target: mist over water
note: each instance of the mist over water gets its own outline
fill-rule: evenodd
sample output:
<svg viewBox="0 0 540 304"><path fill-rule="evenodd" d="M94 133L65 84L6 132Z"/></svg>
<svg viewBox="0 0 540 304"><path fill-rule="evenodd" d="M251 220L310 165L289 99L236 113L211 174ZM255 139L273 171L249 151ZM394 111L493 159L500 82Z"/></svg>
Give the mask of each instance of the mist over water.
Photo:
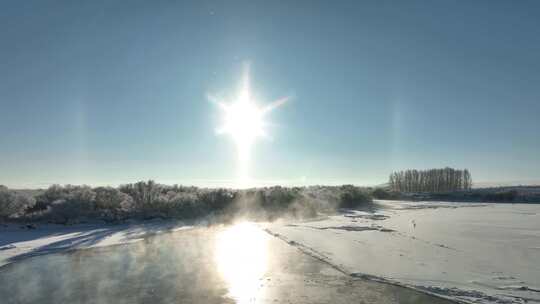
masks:
<svg viewBox="0 0 540 304"><path fill-rule="evenodd" d="M153 236L136 243L109 247L75 251L70 253L54 254L32 258L0 268L0 295L3 303L203 303L263 303L288 300L298 303L310 303L315 301L348 303L360 299L370 299L374 302L385 303L447 303L441 300L399 287L353 279L338 272L328 265L301 253L295 248L271 236L254 223L243 222L228 226L215 226Z"/></svg>

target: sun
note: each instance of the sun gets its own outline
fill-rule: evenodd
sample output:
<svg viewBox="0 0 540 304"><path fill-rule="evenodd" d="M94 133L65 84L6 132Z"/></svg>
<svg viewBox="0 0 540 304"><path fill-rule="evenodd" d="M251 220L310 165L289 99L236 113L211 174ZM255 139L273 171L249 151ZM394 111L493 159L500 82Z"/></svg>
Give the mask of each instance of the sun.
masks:
<svg viewBox="0 0 540 304"><path fill-rule="evenodd" d="M249 68L246 65L244 72L240 89L234 98L230 101L224 101L218 98L209 95L209 99L217 104L221 109L223 114L221 126L216 129L217 134L226 134L232 137L237 147L239 172L239 186L247 186L249 181L248 172L248 166L250 158L250 153L255 140L260 137L266 137L267 135L265 128L268 124L265 120L265 116L274 109L285 103L288 98L283 98L262 106L253 98L250 86Z"/></svg>
<svg viewBox="0 0 540 304"><path fill-rule="evenodd" d="M264 112L262 108L258 107L250 97L249 88L247 87L242 89L241 93L236 101L230 104L220 103L220 105L223 111L223 125L218 129L218 133L223 134L229 134L237 144L242 146L249 145L258 137L265 136L264 127Z"/></svg>

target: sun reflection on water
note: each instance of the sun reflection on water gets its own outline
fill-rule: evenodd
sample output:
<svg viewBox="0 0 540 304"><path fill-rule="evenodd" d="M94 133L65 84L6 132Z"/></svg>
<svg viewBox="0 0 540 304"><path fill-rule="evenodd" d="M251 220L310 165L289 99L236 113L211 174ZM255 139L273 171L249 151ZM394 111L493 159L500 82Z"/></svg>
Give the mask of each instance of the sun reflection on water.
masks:
<svg viewBox="0 0 540 304"><path fill-rule="evenodd" d="M229 291L229 296L237 301L237 303L257 303L263 292L261 281L268 267L268 242L269 236L254 223L245 222L239 223L227 228L218 235L216 242L216 261L218 270L228 285Z"/></svg>

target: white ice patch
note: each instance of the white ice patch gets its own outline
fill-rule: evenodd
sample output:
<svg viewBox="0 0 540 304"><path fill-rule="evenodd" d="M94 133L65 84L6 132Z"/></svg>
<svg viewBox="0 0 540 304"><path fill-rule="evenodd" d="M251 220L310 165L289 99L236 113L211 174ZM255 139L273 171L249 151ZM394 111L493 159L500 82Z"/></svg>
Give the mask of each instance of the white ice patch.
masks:
<svg viewBox="0 0 540 304"><path fill-rule="evenodd" d="M175 231L192 228L176 221L149 221L139 223L115 225L105 225L93 224L68 226L47 224L45 225L40 225L35 229L27 229L23 226L10 224L4 227L0 227L0 267L15 261L28 257L69 250L125 244L139 241L150 235L159 233Z"/></svg>
<svg viewBox="0 0 540 304"><path fill-rule="evenodd" d="M378 208L374 213L351 211L314 222L271 225L268 230L295 245L355 276L372 277L409 286L463 301L481 303L522 303L526 301L540 301L540 249L540 205L524 204L486 204L425 202L421 203L377 201Z"/></svg>

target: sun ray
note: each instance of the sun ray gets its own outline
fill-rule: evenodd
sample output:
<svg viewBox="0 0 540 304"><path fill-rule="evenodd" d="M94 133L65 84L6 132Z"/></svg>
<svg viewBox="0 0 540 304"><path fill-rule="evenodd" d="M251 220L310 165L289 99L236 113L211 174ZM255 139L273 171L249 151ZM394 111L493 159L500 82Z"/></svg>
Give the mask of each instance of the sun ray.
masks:
<svg viewBox="0 0 540 304"><path fill-rule="evenodd" d="M269 112L280 106L284 104L288 101L289 97L284 97L272 102L266 106L264 108L263 106L262 112L265 113Z"/></svg>

